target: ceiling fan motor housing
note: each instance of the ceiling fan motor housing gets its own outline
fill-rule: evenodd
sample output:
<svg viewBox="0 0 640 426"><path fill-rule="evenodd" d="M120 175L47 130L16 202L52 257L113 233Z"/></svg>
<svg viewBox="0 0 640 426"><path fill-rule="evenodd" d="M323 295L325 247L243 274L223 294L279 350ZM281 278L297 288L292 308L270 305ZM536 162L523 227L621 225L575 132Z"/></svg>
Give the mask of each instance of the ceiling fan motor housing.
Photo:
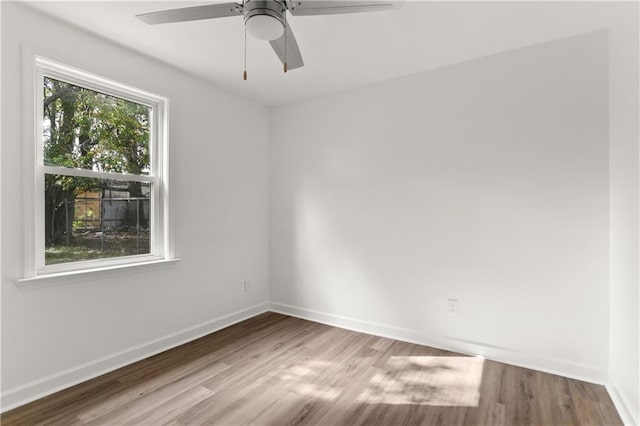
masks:
<svg viewBox="0 0 640 426"><path fill-rule="evenodd" d="M282 32L286 24L286 20L285 15L286 11L286 7L283 1L271 0L247 0L244 5L244 19L248 29L250 29L253 23L255 27L258 20L263 21L259 24L261 28L271 23L271 31L268 30L263 37L256 35L259 38L270 40L277 37L272 38L266 35L267 34L272 31L279 32L278 37ZM250 23L250 19L254 19L254 21Z"/></svg>

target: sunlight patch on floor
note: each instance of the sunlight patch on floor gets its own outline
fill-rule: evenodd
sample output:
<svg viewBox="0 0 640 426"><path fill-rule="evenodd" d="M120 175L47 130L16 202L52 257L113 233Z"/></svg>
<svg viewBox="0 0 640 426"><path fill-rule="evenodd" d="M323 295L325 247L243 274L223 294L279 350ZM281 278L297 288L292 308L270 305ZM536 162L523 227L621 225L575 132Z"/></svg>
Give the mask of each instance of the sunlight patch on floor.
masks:
<svg viewBox="0 0 640 426"><path fill-rule="evenodd" d="M477 407L479 402L484 360L480 357L447 357L425 356L395 356L390 358L385 367L373 375L368 386L358 397L358 401L369 404L388 404L399 405L403 404L458 407Z"/></svg>
<svg viewBox="0 0 640 426"><path fill-rule="evenodd" d="M276 371L271 375L285 382L289 382L291 391L299 395L312 397L315 399L321 399L327 401L332 401L339 397L341 390L339 386L332 386L326 383L322 383L321 379L327 370L331 370L335 368L335 364L330 362L315 360L310 360L299 364Z"/></svg>

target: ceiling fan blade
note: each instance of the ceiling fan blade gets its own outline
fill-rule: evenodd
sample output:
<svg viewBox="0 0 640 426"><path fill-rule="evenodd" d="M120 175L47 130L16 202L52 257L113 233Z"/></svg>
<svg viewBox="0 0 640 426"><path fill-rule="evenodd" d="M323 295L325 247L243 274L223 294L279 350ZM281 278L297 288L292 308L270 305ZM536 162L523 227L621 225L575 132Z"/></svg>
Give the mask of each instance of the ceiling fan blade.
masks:
<svg viewBox="0 0 640 426"><path fill-rule="evenodd" d="M337 14L366 12L377 11L381 11L400 8L401 1L377 1L373 0L367 1L353 1L331 0L291 0L287 2L287 6L291 14L296 16Z"/></svg>
<svg viewBox="0 0 640 426"><path fill-rule="evenodd" d="M243 11L243 5L235 3L221 3L215 4L191 7L154 12L136 15L136 17L146 23L151 25L177 22L199 20L217 18L242 15Z"/></svg>
<svg viewBox="0 0 640 426"><path fill-rule="evenodd" d="M301 54L294 35L289 24L285 27L285 31L281 37L275 40L270 41L271 45L283 64L285 63L285 44L286 46L286 59L287 69L293 69L302 67L304 64Z"/></svg>

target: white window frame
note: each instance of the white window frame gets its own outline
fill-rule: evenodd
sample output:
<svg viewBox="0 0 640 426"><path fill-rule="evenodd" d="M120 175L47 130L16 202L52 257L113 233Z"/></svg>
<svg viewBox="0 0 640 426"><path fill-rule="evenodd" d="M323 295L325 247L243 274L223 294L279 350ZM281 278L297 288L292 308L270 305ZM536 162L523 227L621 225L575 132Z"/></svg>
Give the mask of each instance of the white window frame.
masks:
<svg viewBox="0 0 640 426"><path fill-rule="evenodd" d="M56 276L154 263L174 259L170 242L168 173L168 98L145 91L35 55L25 55L25 66L27 70L25 77L25 147L24 206L26 214L24 233L24 266L23 281ZM151 182L150 207L150 254L145 254L45 265L45 184L45 174L54 174L124 181ZM43 88L45 76L92 90L147 106L151 108L149 149L151 169L149 175L137 175L103 172L44 165L43 108Z"/></svg>

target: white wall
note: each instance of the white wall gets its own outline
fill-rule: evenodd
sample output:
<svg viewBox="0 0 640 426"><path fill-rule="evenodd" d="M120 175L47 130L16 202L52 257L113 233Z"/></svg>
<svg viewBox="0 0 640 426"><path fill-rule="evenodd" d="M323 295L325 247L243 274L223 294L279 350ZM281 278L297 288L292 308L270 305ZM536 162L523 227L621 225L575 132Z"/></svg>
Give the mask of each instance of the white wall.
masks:
<svg viewBox="0 0 640 426"><path fill-rule="evenodd" d="M267 205L268 175L267 112L265 108L216 89L169 66L100 39L14 3L2 2L2 369L3 409L69 383L121 364L178 341L210 330L265 308L268 297L268 254ZM74 279L66 285L19 291L15 284L21 273L21 166L22 144L31 143L21 137L22 71L21 42L43 56L122 82L170 97L171 194L174 205L175 251L181 262L144 271L132 271ZM244 294L242 284L244 279L252 280L252 291ZM237 315L220 318L239 311Z"/></svg>
<svg viewBox="0 0 640 426"><path fill-rule="evenodd" d="M638 101L639 90L638 85L639 74L638 61L638 2L618 4L612 16L610 36L610 183L610 224L611 228L610 249L610 351L609 390L620 412L629 424L640 424L640 383L639 358L640 337L639 262L640 258L639 243L639 196L640 190L638 169L639 163L639 151L638 146L640 138L638 123L640 116Z"/></svg>
<svg viewBox="0 0 640 426"><path fill-rule="evenodd" d="M534 46L270 110L270 298L281 311L448 348L483 353L494 358L605 383L608 363L608 196L608 38L604 31ZM446 311L447 298L459 299L459 316L449 316Z"/></svg>

